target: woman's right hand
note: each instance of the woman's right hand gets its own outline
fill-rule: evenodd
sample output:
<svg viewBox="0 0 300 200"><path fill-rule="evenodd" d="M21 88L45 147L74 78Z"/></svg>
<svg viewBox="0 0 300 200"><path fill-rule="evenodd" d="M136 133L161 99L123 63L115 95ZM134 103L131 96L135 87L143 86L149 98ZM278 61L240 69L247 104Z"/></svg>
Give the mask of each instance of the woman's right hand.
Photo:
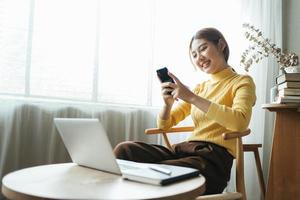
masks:
<svg viewBox="0 0 300 200"><path fill-rule="evenodd" d="M173 103L174 103L174 99L172 95L171 94L174 89L171 87L169 86L173 83L165 82L163 83L161 83L161 92L164 102L167 107L172 107Z"/></svg>

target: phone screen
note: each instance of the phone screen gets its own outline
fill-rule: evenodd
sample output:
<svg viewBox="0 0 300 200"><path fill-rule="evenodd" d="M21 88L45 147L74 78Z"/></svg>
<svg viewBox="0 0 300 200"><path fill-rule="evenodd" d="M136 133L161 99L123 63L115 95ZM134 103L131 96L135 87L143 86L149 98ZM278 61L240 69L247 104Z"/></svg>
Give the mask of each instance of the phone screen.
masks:
<svg viewBox="0 0 300 200"><path fill-rule="evenodd" d="M164 68L159 69L156 71L158 76L162 83L163 82L170 82L174 83L174 81L168 74L168 70L165 66Z"/></svg>

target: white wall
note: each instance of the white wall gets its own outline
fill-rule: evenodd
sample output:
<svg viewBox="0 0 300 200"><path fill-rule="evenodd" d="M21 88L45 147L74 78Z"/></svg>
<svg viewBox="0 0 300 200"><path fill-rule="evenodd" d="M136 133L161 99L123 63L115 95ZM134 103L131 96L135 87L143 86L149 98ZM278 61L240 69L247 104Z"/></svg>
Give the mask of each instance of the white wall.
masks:
<svg viewBox="0 0 300 200"><path fill-rule="evenodd" d="M300 1L298 0L283 0L283 48L296 53L299 55L300 53L300 11Z"/></svg>

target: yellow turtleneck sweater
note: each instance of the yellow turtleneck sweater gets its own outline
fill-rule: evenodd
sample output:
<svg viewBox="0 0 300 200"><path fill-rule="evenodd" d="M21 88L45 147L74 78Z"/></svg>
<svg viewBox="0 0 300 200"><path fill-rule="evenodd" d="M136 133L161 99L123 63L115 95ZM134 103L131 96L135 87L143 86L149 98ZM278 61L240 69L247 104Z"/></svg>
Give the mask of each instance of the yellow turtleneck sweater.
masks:
<svg viewBox="0 0 300 200"><path fill-rule="evenodd" d="M246 130L249 124L252 112L252 107L255 103L256 99L255 90L255 85L251 77L246 75L240 75L233 71L232 68L229 67L219 72L211 75L211 79L200 84L192 91L196 94L211 101L211 104L207 113L205 113L193 105L185 102L180 103L176 108L172 109L169 120L163 120L158 117L157 122L158 128L166 130L177 124L191 114L192 119L194 123L195 128L191 136L186 141L205 141L214 143L224 147L234 156L236 153L235 139L229 140L224 140L222 137L222 133L233 131L242 131Z"/></svg>

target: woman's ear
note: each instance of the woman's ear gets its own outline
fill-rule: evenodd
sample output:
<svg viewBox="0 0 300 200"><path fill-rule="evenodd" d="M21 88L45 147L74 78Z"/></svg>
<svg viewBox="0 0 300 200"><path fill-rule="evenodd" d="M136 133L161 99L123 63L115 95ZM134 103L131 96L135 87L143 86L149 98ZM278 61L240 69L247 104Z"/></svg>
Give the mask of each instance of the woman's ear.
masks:
<svg viewBox="0 0 300 200"><path fill-rule="evenodd" d="M225 42L221 37L218 42L218 47L220 51L221 49L222 53L223 51L226 47L226 43Z"/></svg>

